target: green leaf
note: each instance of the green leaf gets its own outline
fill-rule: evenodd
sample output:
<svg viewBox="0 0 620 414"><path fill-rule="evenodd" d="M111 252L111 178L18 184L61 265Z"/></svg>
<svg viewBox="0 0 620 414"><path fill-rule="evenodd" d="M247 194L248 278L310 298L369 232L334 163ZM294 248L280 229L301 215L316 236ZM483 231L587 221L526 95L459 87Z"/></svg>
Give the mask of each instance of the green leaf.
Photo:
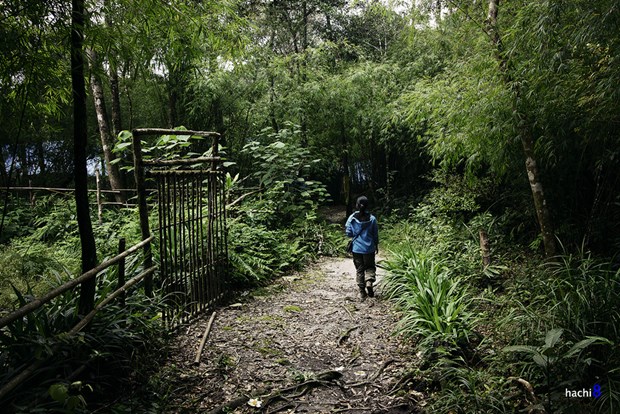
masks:
<svg viewBox="0 0 620 414"><path fill-rule="evenodd" d="M549 362L550 358L537 353L538 354L533 355L533 361L538 365L542 367L547 367Z"/></svg>
<svg viewBox="0 0 620 414"><path fill-rule="evenodd" d="M563 329L561 328L556 328L547 332L545 340L545 346L549 348L551 348L557 344L560 338L563 333Z"/></svg>
<svg viewBox="0 0 620 414"><path fill-rule="evenodd" d="M562 356L563 359L572 357L591 345L598 343L612 344L612 342L607 339L603 337L588 337L588 338L580 341L573 345L574 346Z"/></svg>
<svg viewBox="0 0 620 414"><path fill-rule="evenodd" d="M119 132L117 139L121 141L131 140L131 139L133 136L131 132L127 130L122 130L124 131Z"/></svg>
<svg viewBox="0 0 620 414"><path fill-rule="evenodd" d="M513 346L509 346L502 349L503 352L519 352L531 354L535 354L539 352L535 348L531 346L521 345L515 345Z"/></svg>
<svg viewBox="0 0 620 414"><path fill-rule="evenodd" d="M62 403L64 403L68 397L68 391L67 387L63 384L52 384L49 388L48 392L51 397L56 401Z"/></svg>

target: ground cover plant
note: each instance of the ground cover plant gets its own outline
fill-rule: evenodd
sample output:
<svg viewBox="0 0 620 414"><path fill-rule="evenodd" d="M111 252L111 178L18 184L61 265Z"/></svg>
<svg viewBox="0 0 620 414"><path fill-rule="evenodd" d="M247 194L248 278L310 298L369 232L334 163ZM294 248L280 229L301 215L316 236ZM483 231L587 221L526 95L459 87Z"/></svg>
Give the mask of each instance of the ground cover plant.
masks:
<svg viewBox="0 0 620 414"><path fill-rule="evenodd" d="M510 232L497 224L502 222L502 217L475 216L468 220L462 215L444 214L442 197L457 188L448 186L431 191L405 222L396 222L386 233L390 254L384 263L389 272L384 289L401 314L396 334L413 342L428 359L413 376L412 384L426 383L431 400L428 411L485 412L516 412L523 409L551 412L577 413L587 409L599 412L611 412L617 405L617 340L615 304L618 300L618 271L609 259L594 258L590 252L563 253L551 259L533 261L527 246L514 252L514 243L503 244L501 234ZM493 242L493 263L485 267L477 244L478 232L470 231L484 224ZM565 390L598 389L598 398L567 398Z"/></svg>

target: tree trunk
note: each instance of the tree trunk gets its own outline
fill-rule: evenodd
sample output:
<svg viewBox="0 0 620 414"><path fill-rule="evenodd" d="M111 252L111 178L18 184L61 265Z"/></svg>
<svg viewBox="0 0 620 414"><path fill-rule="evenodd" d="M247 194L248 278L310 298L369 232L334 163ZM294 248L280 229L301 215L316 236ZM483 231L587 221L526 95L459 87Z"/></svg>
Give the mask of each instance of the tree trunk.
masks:
<svg viewBox="0 0 620 414"><path fill-rule="evenodd" d="M122 130L122 123L120 99L119 82L119 78L117 68L115 64L110 61L110 71L109 69L110 82L112 101L112 133L115 138Z"/></svg>
<svg viewBox="0 0 620 414"><path fill-rule="evenodd" d="M73 97L74 156L74 171L76 210L81 246L82 273L96 267L96 247L90 215L87 188L87 159L86 154L87 136L86 89L84 77L84 61L83 48L85 0L72 0L71 39L71 73ZM79 307L79 314L86 315L94 306L94 302L96 283L97 279L93 278L81 284Z"/></svg>
<svg viewBox="0 0 620 414"><path fill-rule="evenodd" d="M96 72L101 69L96 52L90 48L87 52L91 61L91 86L97 118L107 174L110 184L111 190L118 190L123 188L120 172L117 164L112 162L117 158L112 151L114 144L114 138L111 134L109 126L104 93L101 80ZM124 198L122 193L114 195L117 202L124 202Z"/></svg>
<svg viewBox="0 0 620 414"><path fill-rule="evenodd" d="M541 231L545 253L548 258L556 255L556 245L553 225L549 208L544 192L540 172L537 165L534 149L535 140L532 128L532 123L528 116L521 109L518 103L521 98L521 92L519 84L515 82L510 72L509 61L504 51L501 37L497 28L497 19L500 0L489 0L489 6L487 22L488 33L495 49L495 54L501 75L506 86L512 93L513 116L517 125L525 157L525 164L529 182L532 193L538 221Z"/></svg>
<svg viewBox="0 0 620 414"><path fill-rule="evenodd" d="M275 134L279 132L279 128L276 117L275 108L275 77L269 69L269 86L270 84L269 93L269 115L271 123L272 128ZM274 48L275 28L272 28L270 35L270 51L275 53Z"/></svg>
<svg viewBox="0 0 620 414"><path fill-rule="evenodd" d="M6 161L4 155L4 149L0 147L0 171L1 183L0 183L2 187L8 187L10 184L8 178L8 174L6 168Z"/></svg>
<svg viewBox="0 0 620 414"><path fill-rule="evenodd" d="M302 5L303 20L302 22L303 26L302 31L302 51L303 55L301 65L301 82L303 86L307 81L307 58L306 53L308 46L308 17L307 2L303 0ZM308 146L308 137L307 114L306 115L307 107L305 99L301 99L304 105L302 109L301 118L301 146L305 148Z"/></svg>
<svg viewBox="0 0 620 414"><path fill-rule="evenodd" d="M109 58L109 74L112 102L112 133L115 138L122 129L120 97L119 84L119 79L117 66L115 58ZM114 28L114 23L109 12L105 14L105 23L108 28ZM107 7L111 6L112 0L104 0L104 5Z"/></svg>
<svg viewBox="0 0 620 414"><path fill-rule="evenodd" d="M36 145L38 162L39 168L39 174L43 176L46 172L45 157L45 152L42 141L38 141Z"/></svg>
<svg viewBox="0 0 620 414"><path fill-rule="evenodd" d="M349 169L349 154L347 141L346 137L345 120L344 114L342 115L341 124L342 167L343 168L342 185L342 192L343 200L345 204L346 208L346 213L347 219L353 212L353 207L351 201L351 179Z"/></svg>

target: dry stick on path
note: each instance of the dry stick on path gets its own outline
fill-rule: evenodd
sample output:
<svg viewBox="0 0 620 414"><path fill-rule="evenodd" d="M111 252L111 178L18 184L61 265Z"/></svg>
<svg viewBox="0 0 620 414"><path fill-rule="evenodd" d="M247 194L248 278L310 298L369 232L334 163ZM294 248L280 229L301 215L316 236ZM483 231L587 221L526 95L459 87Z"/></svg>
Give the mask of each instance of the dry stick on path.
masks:
<svg viewBox="0 0 620 414"><path fill-rule="evenodd" d="M301 388L308 388L303 390L301 395L305 394L309 389L318 387L324 385L333 385L329 382L341 378L342 374L341 372L330 370L317 374L315 379L310 380L271 392L271 393L264 398L263 409L265 409L271 403L277 400L282 399L287 400L284 394L297 391ZM206 414L220 414L233 411L235 409L245 404L252 396L246 394L237 397L213 409ZM251 395L256 396L264 395L268 390L262 389L258 391L251 394Z"/></svg>
<svg viewBox="0 0 620 414"><path fill-rule="evenodd" d="M351 332L361 327L358 325L348 329L339 339L338 342L338 346L342 345L343 342L350 336Z"/></svg>
<svg viewBox="0 0 620 414"><path fill-rule="evenodd" d="M194 363L194 364L198 364L200 361L201 355L212 327L216 314L215 310L210 318L210 319L204 333L195 358Z"/></svg>
<svg viewBox="0 0 620 414"><path fill-rule="evenodd" d="M340 306L348 313L352 320L353 319L354 319L353 315L349 309L348 309L343 305Z"/></svg>
<svg viewBox="0 0 620 414"><path fill-rule="evenodd" d="M381 374L386 367L391 364L397 361L393 359L392 359L385 361L381 366L375 373L375 374L366 381L361 382L352 384L347 384L347 387L351 388L366 385L372 384Z"/></svg>

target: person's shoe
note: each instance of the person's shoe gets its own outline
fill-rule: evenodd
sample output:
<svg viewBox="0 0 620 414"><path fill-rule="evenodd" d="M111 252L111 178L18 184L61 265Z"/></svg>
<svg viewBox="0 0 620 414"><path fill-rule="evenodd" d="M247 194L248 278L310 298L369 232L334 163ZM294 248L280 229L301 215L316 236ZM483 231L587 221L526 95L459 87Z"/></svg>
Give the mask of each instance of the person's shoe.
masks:
<svg viewBox="0 0 620 414"><path fill-rule="evenodd" d="M368 281L366 284L367 296L372 298L374 295L373 283L372 281Z"/></svg>
<svg viewBox="0 0 620 414"><path fill-rule="evenodd" d="M368 296L366 292L363 288L360 288L360 302L364 302Z"/></svg>

